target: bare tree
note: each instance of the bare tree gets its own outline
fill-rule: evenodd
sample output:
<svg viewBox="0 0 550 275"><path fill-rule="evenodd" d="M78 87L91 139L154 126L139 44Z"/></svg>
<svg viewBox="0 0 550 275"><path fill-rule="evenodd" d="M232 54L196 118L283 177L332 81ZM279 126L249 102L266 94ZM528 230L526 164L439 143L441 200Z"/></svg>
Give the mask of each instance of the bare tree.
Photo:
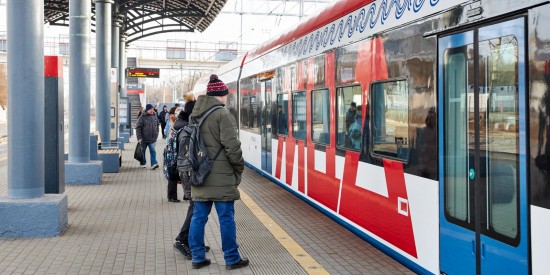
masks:
<svg viewBox="0 0 550 275"><path fill-rule="evenodd" d="M7 68L6 64L0 64L0 107L4 110L8 109L7 108L8 101L7 100Z"/></svg>
<svg viewBox="0 0 550 275"><path fill-rule="evenodd" d="M151 84L146 84L145 90L146 88L147 92L147 97L146 101L149 102L162 102L162 92L161 87L155 86L149 85Z"/></svg>

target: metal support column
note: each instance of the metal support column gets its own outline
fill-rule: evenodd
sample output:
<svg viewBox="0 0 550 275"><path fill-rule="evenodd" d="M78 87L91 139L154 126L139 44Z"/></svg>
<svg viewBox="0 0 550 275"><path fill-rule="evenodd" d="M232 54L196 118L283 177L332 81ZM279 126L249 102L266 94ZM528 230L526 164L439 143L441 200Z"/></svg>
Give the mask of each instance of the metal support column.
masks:
<svg viewBox="0 0 550 275"><path fill-rule="evenodd" d="M69 72L70 76L69 83L69 121L70 125L69 134L69 151L68 160L65 164L65 184L69 185L82 184L100 184L102 180L102 162L97 160L97 142L92 143L93 136L90 136L90 105L91 83L90 73L91 67L91 57L90 53L91 43L91 33L90 29L91 25L91 1L70 0L69 7L70 55ZM100 111L96 108L96 114ZM95 156L90 152L96 152Z"/></svg>
<svg viewBox="0 0 550 275"><path fill-rule="evenodd" d="M127 35L121 32L120 37L119 58L119 65L120 65L118 78L119 76L119 84L121 85L120 96L123 97L127 97L126 86L126 62L127 64L126 55L126 45Z"/></svg>
<svg viewBox="0 0 550 275"><path fill-rule="evenodd" d="M116 15L113 15L112 22L111 44L111 67L114 68L119 68L119 58L120 34L120 30L122 22ZM118 82L118 76L117 78L117 84Z"/></svg>
<svg viewBox="0 0 550 275"><path fill-rule="evenodd" d="M96 123L100 136L103 145L110 146L110 131L111 127L110 118L110 83L111 53L110 49L111 45L111 18L112 20L111 10L112 0L95 0L96 14Z"/></svg>
<svg viewBox="0 0 550 275"><path fill-rule="evenodd" d="M90 47L91 5L90 1L70 0L69 11L70 53L69 71L70 69L69 90L69 113L70 117L69 138L69 152L68 161L74 163L86 163L90 161L90 101L90 63L91 59L90 52Z"/></svg>
<svg viewBox="0 0 550 275"><path fill-rule="evenodd" d="M43 28L44 24L44 0L7 0L7 28L8 110L8 133L10 137L8 144L8 180L7 197L0 193L0 238L43 237L59 236L68 226L68 202L66 194L45 194L45 121L43 117L45 108L44 52L43 48L44 38ZM25 116L21 114L22 108L28 112Z"/></svg>
<svg viewBox="0 0 550 275"><path fill-rule="evenodd" d="M7 0L7 37L8 107L8 131L10 138L8 145L8 198L35 198L44 196L45 177L44 152L44 120L36 117L44 114L44 55L43 44L44 0ZM33 115L27 116L21 121L21 108L32 111Z"/></svg>

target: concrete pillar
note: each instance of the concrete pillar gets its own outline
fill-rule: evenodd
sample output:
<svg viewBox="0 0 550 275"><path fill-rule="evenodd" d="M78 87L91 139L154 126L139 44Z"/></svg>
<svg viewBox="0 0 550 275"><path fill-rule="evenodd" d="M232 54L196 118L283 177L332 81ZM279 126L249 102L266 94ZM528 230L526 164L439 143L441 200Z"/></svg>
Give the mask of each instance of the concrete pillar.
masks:
<svg viewBox="0 0 550 275"><path fill-rule="evenodd" d="M98 184L102 183L102 162L97 160L97 153L92 160L90 152L97 152L97 143L92 143L90 135L90 104L91 82L90 78L91 62L90 50L91 46L90 32L91 20L91 1L70 0L69 10L70 54L69 72L70 76L69 84L70 86L69 103L69 151L68 160L65 164L65 182L67 185Z"/></svg>
<svg viewBox="0 0 550 275"><path fill-rule="evenodd" d="M111 23L112 19L111 10L112 0L95 0L96 14L96 123L103 146L110 146L110 131L111 127L110 110L110 102L111 98L110 91L111 53L110 49L111 45Z"/></svg>
<svg viewBox="0 0 550 275"><path fill-rule="evenodd" d="M120 30L122 22L115 13L112 19L112 23L111 44L111 67L114 68L119 68L119 57L120 35ZM120 77L117 77L117 83L119 78Z"/></svg>
<svg viewBox="0 0 550 275"><path fill-rule="evenodd" d="M56 236L66 229L68 222L68 206L66 194L50 194L44 195L45 181L44 119L40 118L44 113L44 73L43 30L44 0L7 0L7 57L8 79L8 103L10 107L8 111L8 133L11 138L8 143L8 196L0 195L0 238L39 237L45 237ZM22 115L22 109L32 112L32 115Z"/></svg>
<svg viewBox="0 0 550 275"><path fill-rule="evenodd" d="M127 62L126 55L126 45L127 35L121 32L120 37L119 58L119 63L120 67L119 72L119 84L121 85L120 96L123 97L127 97L126 82L126 66Z"/></svg>
<svg viewBox="0 0 550 275"><path fill-rule="evenodd" d="M70 125L69 130L69 154L68 161L72 163L86 163L90 161L90 145L89 141L90 129L90 97L91 89L90 76L91 58L90 53L91 43L90 39L91 13L91 3L88 1L74 0L70 0L69 11L70 53L69 71L70 76L69 83L69 121Z"/></svg>
<svg viewBox="0 0 550 275"><path fill-rule="evenodd" d="M9 0L7 4L7 46L8 98L8 131L10 138L8 144L8 198L36 198L44 195L44 120L36 118L44 113L44 63L43 36L44 0ZM21 116L21 108L32 111L33 115ZM33 168L31 172L24 168Z"/></svg>

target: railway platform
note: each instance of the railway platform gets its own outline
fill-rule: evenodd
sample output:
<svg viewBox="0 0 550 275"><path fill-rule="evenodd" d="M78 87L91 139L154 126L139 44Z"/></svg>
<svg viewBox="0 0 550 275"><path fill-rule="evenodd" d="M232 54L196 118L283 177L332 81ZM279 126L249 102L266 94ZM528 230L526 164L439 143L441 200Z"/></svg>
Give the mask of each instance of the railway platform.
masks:
<svg viewBox="0 0 550 275"><path fill-rule="evenodd" d="M119 173L103 174L102 185L76 186L65 186L69 204L69 226L61 236L52 238L0 239L0 274L413 274L409 270L295 196L246 167L240 187L242 199L235 203L238 240L242 256L250 258L250 266L232 271L225 270L219 228L214 207L206 229L206 244L213 248L206 255L213 261L210 266L197 270L192 269L191 261L187 260L172 247L174 241L184 220L188 204L185 200L180 203L167 202L166 193L167 185L161 169L140 168L139 163L133 159L134 138L123 152L122 165ZM7 193L7 159L0 159L0 193ZM158 139L157 150L159 161L164 140ZM181 199L183 191L178 185L178 195Z"/></svg>

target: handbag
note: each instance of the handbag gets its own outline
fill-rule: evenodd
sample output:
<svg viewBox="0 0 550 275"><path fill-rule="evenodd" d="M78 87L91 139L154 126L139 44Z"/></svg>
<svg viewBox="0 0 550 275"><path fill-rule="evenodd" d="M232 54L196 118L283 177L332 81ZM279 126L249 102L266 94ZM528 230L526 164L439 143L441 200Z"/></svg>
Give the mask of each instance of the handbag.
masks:
<svg viewBox="0 0 550 275"><path fill-rule="evenodd" d="M134 159L138 160L141 163L145 161L145 148L142 143L143 142L138 142L136 146L136 147L134 155Z"/></svg>

